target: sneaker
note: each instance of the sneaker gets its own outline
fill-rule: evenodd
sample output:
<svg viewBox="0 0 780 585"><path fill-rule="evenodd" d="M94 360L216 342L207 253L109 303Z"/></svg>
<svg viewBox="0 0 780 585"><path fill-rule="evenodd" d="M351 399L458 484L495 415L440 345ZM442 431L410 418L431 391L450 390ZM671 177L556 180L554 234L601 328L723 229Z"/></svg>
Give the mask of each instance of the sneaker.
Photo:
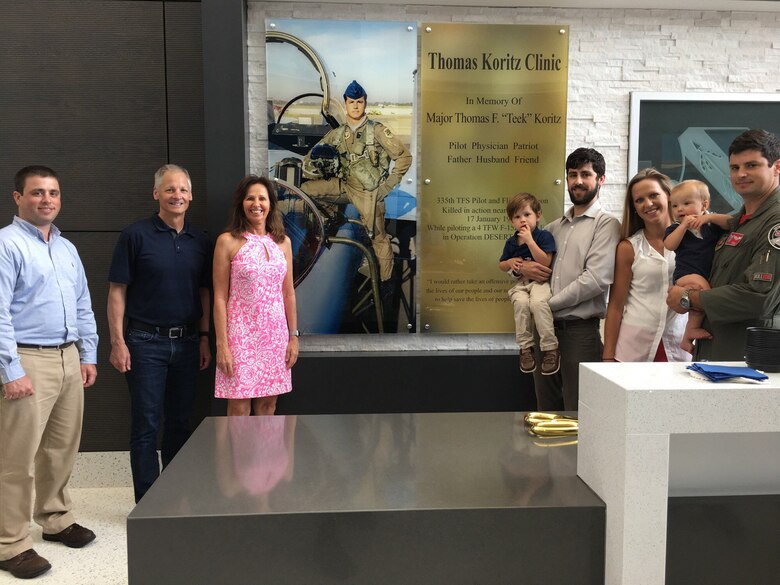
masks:
<svg viewBox="0 0 780 585"><path fill-rule="evenodd" d="M51 568L51 564L44 558L39 555L33 549L29 549L5 561L0 561L0 570L9 571L13 577L23 579L31 579L46 572Z"/></svg>
<svg viewBox="0 0 780 585"><path fill-rule="evenodd" d="M534 352L533 348L520 349L520 368L521 372L526 373L530 373L534 372L536 368L536 364Z"/></svg>
<svg viewBox="0 0 780 585"><path fill-rule="evenodd" d="M542 375L552 375L558 372L560 368L560 352L558 349L543 351L541 370Z"/></svg>

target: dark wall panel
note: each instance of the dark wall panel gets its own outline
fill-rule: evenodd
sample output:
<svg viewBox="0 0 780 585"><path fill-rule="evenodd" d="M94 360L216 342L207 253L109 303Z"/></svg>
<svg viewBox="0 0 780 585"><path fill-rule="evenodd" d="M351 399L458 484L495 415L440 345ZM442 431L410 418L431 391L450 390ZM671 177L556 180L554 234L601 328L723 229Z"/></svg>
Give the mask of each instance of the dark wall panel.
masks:
<svg viewBox="0 0 780 585"><path fill-rule="evenodd" d="M780 516L780 494L762 495L675 497L669 498L666 555L666 585L689 585L693 584L724 585L746 584L757 585L775 585L780 582L780 556L778 552Z"/></svg>
<svg viewBox="0 0 780 585"><path fill-rule="evenodd" d="M232 189L248 171L249 156L247 91L246 84L246 0L203 0L201 4L202 18L204 101L204 124L207 177L209 194L209 218L210 230L214 235L223 228L226 221L225 212L230 202Z"/></svg>
<svg viewBox="0 0 780 585"><path fill-rule="evenodd" d="M97 322L100 339L98 349L98 377L94 386L85 391L85 409L81 451L93 451L127 450L128 446L130 427L129 406L129 396L123 376L109 364L110 347L109 334L107 323L107 274L118 233L80 233L65 233L66 237L76 246L82 259L90 286L93 310Z"/></svg>
<svg viewBox="0 0 780 585"><path fill-rule="evenodd" d="M129 435L129 398L124 378L109 363L110 344L106 313L108 266L119 231L132 222L153 213L158 208L152 196L154 170L168 162L179 162L191 171L195 196L190 212L193 223L206 230L206 208L200 3L126 0L2 0L0 8L0 226L9 223L16 209L11 197L14 172L28 164L45 164L60 172L64 206L56 223L77 247L87 271L100 338L97 385L87 391L82 451L127 450ZM202 374L193 423L209 414L213 392L213 368Z"/></svg>
<svg viewBox="0 0 780 585"><path fill-rule="evenodd" d="M316 353L303 355L293 369L293 392L279 397L277 412L281 414L343 414L443 412L528 411L537 408L532 375L519 373L516 352L432 352L373 353Z"/></svg>
<svg viewBox="0 0 780 585"><path fill-rule="evenodd" d="M165 13L166 80L168 123L169 161L180 164L189 170L193 184L193 200L188 215L193 224L208 232L207 211L207 195L205 169L205 145L203 119L203 92L201 14L199 2L165 2ZM232 192L233 186L227 185L228 192ZM223 221L228 221L226 210Z"/></svg>
<svg viewBox="0 0 780 585"><path fill-rule="evenodd" d="M5 187L0 216L9 219L15 208L10 198L13 173L25 164L46 164L61 173L65 206L57 224L64 230L93 231L113 231L121 229L130 219L146 215L153 208L151 194L153 171L167 160L163 3L100 1L64 2L57 0L4 0L0 5L0 110L3 119L0 128L0 180Z"/></svg>

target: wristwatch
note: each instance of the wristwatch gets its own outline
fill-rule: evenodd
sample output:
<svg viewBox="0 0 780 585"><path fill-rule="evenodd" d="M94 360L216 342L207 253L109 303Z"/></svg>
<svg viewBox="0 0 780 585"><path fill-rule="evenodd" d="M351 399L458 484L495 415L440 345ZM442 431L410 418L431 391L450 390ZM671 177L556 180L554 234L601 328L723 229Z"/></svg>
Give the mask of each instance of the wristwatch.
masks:
<svg viewBox="0 0 780 585"><path fill-rule="evenodd" d="M680 301L680 306L687 311L691 309L691 301L689 295L692 289L686 289L682 294Z"/></svg>
<svg viewBox="0 0 780 585"><path fill-rule="evenodd" d="M300 337L301 334L299 330L295 329L297 330L291 330L289 334L290 336L290 338L295 337Z"/></svg>

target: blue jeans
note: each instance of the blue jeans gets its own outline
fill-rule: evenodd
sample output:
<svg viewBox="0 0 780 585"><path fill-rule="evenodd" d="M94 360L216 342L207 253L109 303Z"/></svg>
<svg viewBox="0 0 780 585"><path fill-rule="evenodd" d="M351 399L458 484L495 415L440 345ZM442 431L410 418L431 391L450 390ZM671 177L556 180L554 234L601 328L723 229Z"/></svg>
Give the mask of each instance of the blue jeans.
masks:
<svg viewBox="0 0 780 585"><path fill-rule="evenodd" d="M130 455L136 503L138 502L160 475L160 467L157 454L157 436L163 414L164 420L161 456L163 470L191 435L190 417L196 392L199 367L199 341L197 335L174 339L130 328L127 332L125 340L130 353L131 367L126 376L131 398L131 424Z"/></svg>

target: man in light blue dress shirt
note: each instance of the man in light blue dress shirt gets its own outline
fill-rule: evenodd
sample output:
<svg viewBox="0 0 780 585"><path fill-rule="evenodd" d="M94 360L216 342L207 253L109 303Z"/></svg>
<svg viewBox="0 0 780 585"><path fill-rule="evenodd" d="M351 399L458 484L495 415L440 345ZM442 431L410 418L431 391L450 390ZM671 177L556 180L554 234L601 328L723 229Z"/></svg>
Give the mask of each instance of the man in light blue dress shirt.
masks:
<svg viewBox="0 0 780 585"><path fill-rule="evenodd" d="M13 197L19 209L12 224L0 230L0 426L0 568L19 578L31 578L48 571L51 564L33 550L29 531L31 516L43 528L43 539L78 549L95 539L94 532L75 523L67 487L80 442L83 410L83 389L95 383L98 335L84 269L76 249L53 224L61 208L60 183L55 172L43 165L22 168L16 175Z"/></svg>

